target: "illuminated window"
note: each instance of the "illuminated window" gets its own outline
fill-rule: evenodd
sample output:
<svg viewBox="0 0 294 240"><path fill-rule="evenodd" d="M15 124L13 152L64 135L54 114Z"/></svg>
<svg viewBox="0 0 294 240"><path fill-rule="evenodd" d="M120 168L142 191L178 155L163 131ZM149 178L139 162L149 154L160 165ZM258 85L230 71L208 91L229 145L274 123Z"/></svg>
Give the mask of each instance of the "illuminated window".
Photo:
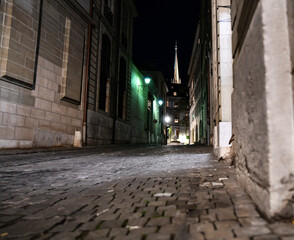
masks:
<svg viewBox="0 0 294 240"><path fill-rule="evenodd" d="M149 111L151 111L152 105L152 103L150 99L148 99L147 107Z"/></svg>
<svg viewBox="0 0 294 240"><path fill-rule="evenodd" d="M178 108L178 103L175 103L174 108Z"/></svg>
<svg viewBox="0 0 294 240"><path fill-rule="evenodd" d="M170 104L168 100L166 103L167 108L168 107L169 107Z"/></svg>
<svg viewBox="0 0 294 240"><path fill-rule="evenodd" d="M173 95L176 96L177 96L177 92L173 92Z"/></svg>
<svg viewBox="0 0 294 240"><path fill-rule="evenodd" d="M174 122L175 123L179 123L179 119L175 119Z"/></svg>

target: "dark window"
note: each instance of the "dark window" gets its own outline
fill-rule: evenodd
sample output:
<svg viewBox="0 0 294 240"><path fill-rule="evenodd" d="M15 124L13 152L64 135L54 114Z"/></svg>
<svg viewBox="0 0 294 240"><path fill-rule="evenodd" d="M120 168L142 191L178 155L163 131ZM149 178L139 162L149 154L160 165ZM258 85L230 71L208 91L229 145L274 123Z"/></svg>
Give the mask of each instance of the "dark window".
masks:
<svg viewBox="0 0 294 240"><path fill-rule="evenodd" d="M124 58L122 56L120 59L120 64L119 81L119 89L118 106L118 117L122 118L123 120L124 116L126 101L126 62Z"/></svg>
<svg viewBox="0 0 294 240"><path fill-rule="evenodd" d="M111 8L111 2L109 0L105 0L104 3L104 15L108 23L112 26L113 24L113 14Z"/></svg>
<svg viewBox="0 0 294 240"><path fill-rule="evenodd" d="M106 103L106 91L107 81L111 80L110 79L110 62L111 44L109 38L105 35L103 35L102 38L102 42L101 61L101 72L100 81L99 100L99 109L105 111Z"/></svg>

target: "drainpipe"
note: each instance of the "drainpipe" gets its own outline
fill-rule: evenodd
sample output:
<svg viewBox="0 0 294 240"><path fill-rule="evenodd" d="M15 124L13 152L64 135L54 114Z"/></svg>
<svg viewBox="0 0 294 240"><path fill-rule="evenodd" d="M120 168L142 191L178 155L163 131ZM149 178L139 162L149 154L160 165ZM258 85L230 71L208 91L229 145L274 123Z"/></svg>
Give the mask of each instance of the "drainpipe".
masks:
<svg viewBox="0 0 294 240"><path fill-rule="evenodd" d="M87 55L85 75L84 97L84 101L83 124L83 146L86 146L87 144L87 108L88 104L87 100L88 94L88 88L89 70L90 58L91 40L92 24L93 23L89 22L88 27L87 51ZM95 0L91 0L90 3L90 16L92 20L93 14L93 1Z"/></svg>

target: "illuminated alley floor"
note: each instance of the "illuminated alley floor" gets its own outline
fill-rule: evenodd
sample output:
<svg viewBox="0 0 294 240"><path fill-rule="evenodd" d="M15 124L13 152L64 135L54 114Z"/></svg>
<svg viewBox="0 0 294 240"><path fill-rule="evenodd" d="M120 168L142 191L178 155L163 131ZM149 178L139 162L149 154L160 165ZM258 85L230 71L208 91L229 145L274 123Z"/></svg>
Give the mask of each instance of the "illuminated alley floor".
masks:
<svg viewBox="0 0 294 240"><path fill-rule="evenodd" d="M0 156L0 186L1 190L0 201L0 239L100 239L122 240L127 239L149 240L220 239L274 239L287 240L294 239L294 228L290 221L270 223L261 217L252 202L235 180L235 168L216 161L209 147L193 146L179 146L117 145L115 146L101 146L96 148L16 151L1 151Z"/></svg>

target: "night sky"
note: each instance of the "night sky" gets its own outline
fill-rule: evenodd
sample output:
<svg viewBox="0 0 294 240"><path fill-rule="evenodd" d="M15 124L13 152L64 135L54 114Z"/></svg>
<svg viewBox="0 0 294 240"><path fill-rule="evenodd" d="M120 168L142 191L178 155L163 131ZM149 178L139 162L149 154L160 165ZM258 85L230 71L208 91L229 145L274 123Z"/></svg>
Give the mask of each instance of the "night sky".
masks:
<svg viewBox="0 0 294 240"><path fill-rule="evenodd" d="M188 82L187 73L193 45L200 8L200 0L135 0L139 15L134 21L133 58L136 65L140 68L145 68L151 64L157 70L161 70L169 81L173 77L174 55L175 40L178 42L178 49L179 71L182 82Z"/></svg>

